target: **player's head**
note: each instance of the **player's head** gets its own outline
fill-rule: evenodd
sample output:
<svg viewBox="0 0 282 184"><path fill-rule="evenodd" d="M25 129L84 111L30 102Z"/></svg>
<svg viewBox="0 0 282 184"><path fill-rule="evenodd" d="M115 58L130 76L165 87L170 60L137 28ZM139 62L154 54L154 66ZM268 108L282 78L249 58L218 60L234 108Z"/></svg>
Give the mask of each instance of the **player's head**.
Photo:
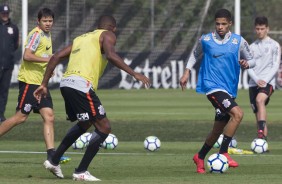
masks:
<svg viewBox="0 0 282 184"><path fill-rule="evenodd" d="M116 21L114 17L109 15L103 15L98 19L97 28L100 29L104 29L114 32L116 31Z"/></svg>
<svg viewBox="0 0 282 184"><path fill-rule="evenodd" d="M50 32L53 25L54 17L54 12L48 8L41 8L43 9L39 10L37 18L38 18L38 25L40 28L41 29L45 32Z"/></svg>
<svg viewBox="0 0 282 184"><path fill-rule="evenodd" d="M215 14L215 22L216 32L218 33L220 37L224 37L226 33L228 33L232 24L232 16L230 11L226 9L219 9Z"/></svg>
<svg viewBox="0 0 282 184"><path fill-rule="evenodd" d="M263 39L263 38L267 37L268 32L269 30L268 21L267 17L263 16L258 16L260 17L256 17L255 21L254 25L255 23L255 30L256 34L259 39Z"/></svg>

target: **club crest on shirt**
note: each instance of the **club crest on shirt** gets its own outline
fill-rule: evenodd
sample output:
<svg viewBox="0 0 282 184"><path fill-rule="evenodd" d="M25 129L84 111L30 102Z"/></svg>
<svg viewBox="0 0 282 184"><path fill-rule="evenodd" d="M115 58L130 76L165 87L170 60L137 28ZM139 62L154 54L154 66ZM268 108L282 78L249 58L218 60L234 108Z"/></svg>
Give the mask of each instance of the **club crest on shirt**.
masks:
<svg viewBox="0 0 282 184"><path fill-rule="evenodd" d="M232 40L232 44L236 44L237 46L238 43L238 39L234 38Z"/></svg>
<svg viewBox="0 0 282 184"><path fill-rule="evenodd" d="M222 103L226 109L227 108L231 105L231 103L228 99L224 99Z"/></svg>
<svg viewBox="0 0 282 184"><path fill-rule="evenodd" d="M8 27L7 32L10 34L14 34L13 28L12 27Z"/></svg>
<svg viewBox="0 0 282 184"><path fill-rule="evenodd" d="M209 35L205 35L203 39L203 40L208 41L211 39Z"/></svg>

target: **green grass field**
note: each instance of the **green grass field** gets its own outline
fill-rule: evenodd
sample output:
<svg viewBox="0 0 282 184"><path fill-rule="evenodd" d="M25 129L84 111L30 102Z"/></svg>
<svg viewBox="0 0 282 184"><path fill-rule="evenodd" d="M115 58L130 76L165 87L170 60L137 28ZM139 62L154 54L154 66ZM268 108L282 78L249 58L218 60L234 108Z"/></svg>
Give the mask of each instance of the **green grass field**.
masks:
<svg viewBox="0 0 282 184"><path fill-rule="evenodd" d="M98 94L112 123L113 133L119 138L119 146L114 150L101 150L89 167L90 172L103 181L101 183L179 183L271 183L282 183L282 172L281 168L282 162L282 137L281 106L282 91L275 91L268 106L269 144L271 153L248 155L232 155L241 166L235 169L230 168L226 174L210 174L200 175L195 173L195 166L192 161L192 157L202 145L205 138L212 125L212 121L214 117L214 110L204 95L196 94L193 89L183 92L179 90L159 90L151 89L149 90L99 90ZM17 127L0 139L0 183L19 183L23 184L48 183L78 183L71 180L72 173L82 157L83 151L77 151L70 148L66 154L72 158L71 162L61 166L66 179L57 179L43 168L42 163L46 159L45 146L42 137L42 121L39 115L31 114L27 122ZM247 90L240 90L237 101L245 113L243 121L236 134L239 148L249 150L251 142L256 135L254 116L249 106ZM58 90L52 90L56 120L55 129L57 145L66 132L74 124L65 121L63 100ZM158 152L149 153L143 149L143 139L150 135L157 135L162 142L161 148ZM16 104L18 91L15 89L11 89L6 113L7 117L13 115ZM218 151L213 149L210 154Z"/></svg>

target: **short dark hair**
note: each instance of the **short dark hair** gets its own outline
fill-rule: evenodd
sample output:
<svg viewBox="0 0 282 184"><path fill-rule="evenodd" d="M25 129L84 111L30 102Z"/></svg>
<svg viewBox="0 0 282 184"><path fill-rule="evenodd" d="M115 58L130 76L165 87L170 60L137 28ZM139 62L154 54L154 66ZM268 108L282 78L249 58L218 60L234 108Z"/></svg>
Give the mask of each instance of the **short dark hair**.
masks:
<svg viewBox="0 0 282 184"><path fill-rule="evenodd" d="M98 29L99 28L101 28L105 26L106 25L110 25L114 27L116 27L116 21L114 17L110 15L104 15L100 16L97 22Z"/></svg>
<svg viewBox="0 0 282 184"><path fill-rule="evenodd" d="M39 10L38 14L37 18L38 16L38 20L41 20L42 17L52 17L54 20L54 13L51 9L47 8L43 8Z"/></svg>
<svg viewBox="0 0 282 184"><path fill-rule="evenodd" d="M267 28L268 26L268 21L267 17L263 16L259 16L255 18L255 26L258 25L266 25Z"/></svg>
<svg viewBox="0 0 282 184"><path fill-rule="evenodd" d="M219 9L215 14L215 19L220 18L225 18L229 21L233 20L232 19L232 16L230 11L226 9Z"/></svg>

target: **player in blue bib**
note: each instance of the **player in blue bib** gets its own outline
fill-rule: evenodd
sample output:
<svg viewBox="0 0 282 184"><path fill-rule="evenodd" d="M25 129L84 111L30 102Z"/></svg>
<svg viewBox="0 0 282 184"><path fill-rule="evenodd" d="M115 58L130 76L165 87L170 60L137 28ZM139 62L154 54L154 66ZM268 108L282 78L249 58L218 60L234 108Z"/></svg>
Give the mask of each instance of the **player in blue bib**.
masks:
<svg viewBox="0 0 282 184"><path fill-rule="evenodd" d="M227 157L229 163L229 167L237 167L240 165L230 157L228 153L228 146L232 139L243 117L243 111L237 104L235 100L237 93L240 71L241 66L244 68L249 68L254 67L255 63L249 48L249 46L245 39L239 35L230 32L230 28L232 24L232 15L227 9L219 9L215 15L215 25L216 31L202 36L199 41L198 45L189 58L183 75L180 79L180 83L182 90L186 88L190 73L199 56L203 56L198 76L198 80L196 90L197 92L206 94L211 103L215 109L215 118L213 128L207 137L204 144L198 153L195 154L193 158L195 165L196 163L198 173L205 173L204 160L206 156L222 133L224 134L223 140L220 148L219 153ZM244 60L240 60L240 58L244 58Z"/></svg>

